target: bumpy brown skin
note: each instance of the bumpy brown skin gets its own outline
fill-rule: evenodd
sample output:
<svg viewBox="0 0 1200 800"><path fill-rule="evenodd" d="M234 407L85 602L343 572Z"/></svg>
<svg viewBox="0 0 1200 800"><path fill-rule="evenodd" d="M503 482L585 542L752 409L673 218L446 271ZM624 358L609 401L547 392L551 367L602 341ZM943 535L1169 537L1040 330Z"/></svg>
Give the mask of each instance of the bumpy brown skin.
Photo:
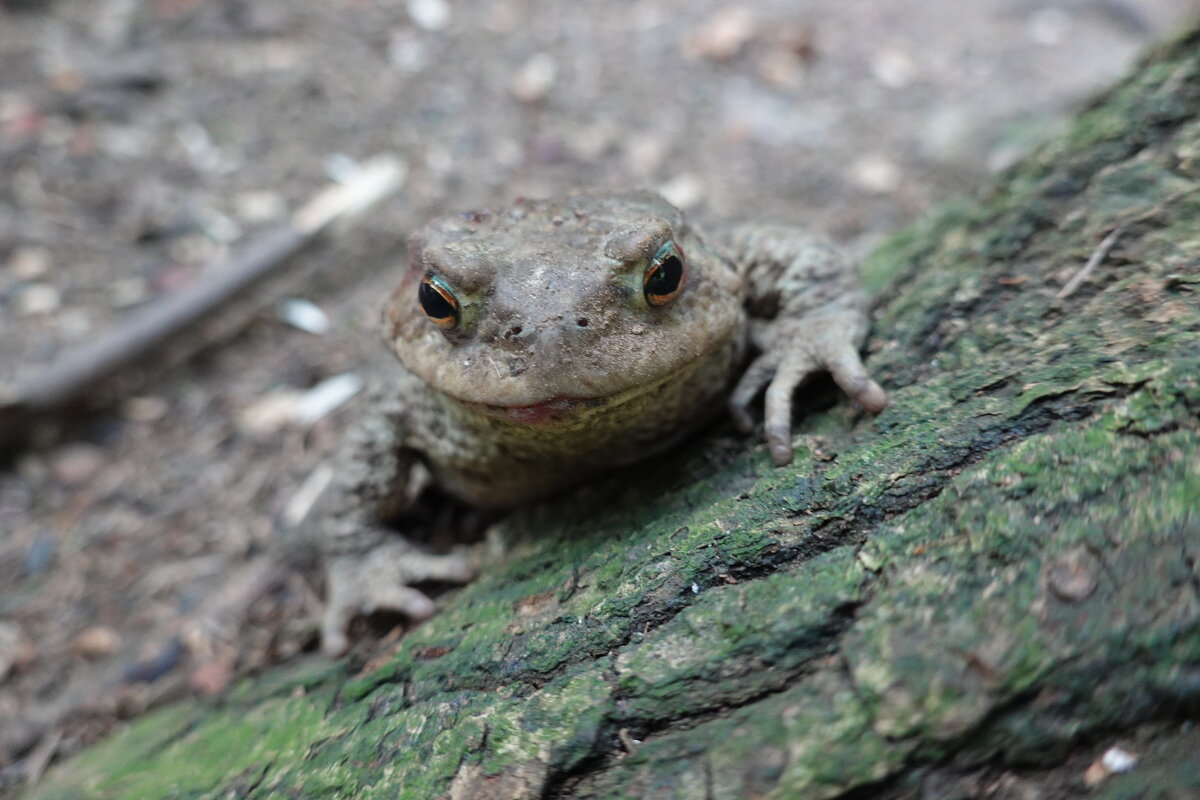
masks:
<svg viewBox="0 0 1200 800"><path fill-rule="evenodd" d="M404 367L377 389L378 407L349 443L316 533L328 554L329 595L323 634L325 650L337 654L347 647L345 628L354 614L386 607L420 619L432 613L433 604L407 584L428 579L466 581L473 572L466 554L427 555L381 524L419 492L423 465L444 490L478 507L505 508L564 489L595 474L666 449L714 416L736 381L728 406L741 427L752 428L749 405L766 388L766 435L777 464L791 461L791 398L797 384L810 373L828 369L847 394L872 413L883 409L887 396L865 371L857 353L868 329L867 304L852 264L829 244L787 226L735 227L720 247L703 240L679 211L652 193L580 194L547 201L519 202L508 211L443 217L431 223L410 241L408 267L384 310L385 336ZM648 302L642 280L656 253L670 241L682 255L686 274L679 294L660 307ZM430 274L451 290L459 306L458 324L447 330L426 317L417 301L420 284ZM748 344L760 353L738 379Z"/></svg>

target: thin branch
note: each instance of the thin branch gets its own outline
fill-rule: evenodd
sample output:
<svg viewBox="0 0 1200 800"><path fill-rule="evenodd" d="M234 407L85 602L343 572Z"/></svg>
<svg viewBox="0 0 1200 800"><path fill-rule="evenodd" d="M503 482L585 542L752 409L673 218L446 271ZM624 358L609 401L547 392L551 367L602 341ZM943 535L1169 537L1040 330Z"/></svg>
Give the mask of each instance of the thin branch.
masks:
<svg viewBox="0 0 1200 800"><path fill-rule="evenodd" d="M1096 248L1085 264L1062 288L1056 295L1056 299L1063 299L1068 297L1076 291L1083 281L1089 277L1108 255L1121 235L1124 231L1124 227L1118 227L1109 233Z"/></svg>
<svg viewBox="0 0 1200 800"><path fill-rule="evenodd" d="M383 155L364 164L348 181L324 189L295 213L288 223L259 235L231 254L226 262L196 284L158 299L133 314L120 326L91 343L66 353L8 397L0 398L0 446L24 440L32 421L52 416L93 396L96 388L126 373L133 366L144 368L144 357L243 295L252 286L281 271L290 263L291 257L321 237L336 224L340 226L396 192L404 180L403 164L394 158Z"/></svg>

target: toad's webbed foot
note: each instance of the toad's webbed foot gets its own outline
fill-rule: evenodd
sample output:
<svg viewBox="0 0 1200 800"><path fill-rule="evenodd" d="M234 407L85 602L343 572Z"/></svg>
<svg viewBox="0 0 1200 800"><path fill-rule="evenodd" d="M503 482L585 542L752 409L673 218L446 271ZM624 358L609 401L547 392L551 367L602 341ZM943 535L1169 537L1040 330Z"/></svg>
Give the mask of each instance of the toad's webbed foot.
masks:
<svg viewBox="0 0 1200 800"><path fill-rule="evenodd" d="M726 244L744 280L744 298L752 319L751 337L761 353L749 366L730 397L730 409L736 423L747 432L754 426L748 409L761 391L766 388L765 432L774 462L780 466L790 463L792 456L791 424L793 393L805 377L827 370L844 392L868 412L879 413L888 403L885 391L869 376L858 353L869 327L868 300L859 282L853 262L829 242L787 225L742 225L727 233Z"/></svg>
<svg viewBox="0 0 1200 800"><path fill-rule="evenodd" d="M347 629L354 616L381 611L395 611L416 620L426 619L434 613L434 603L427 595L409 585L426 581L465 583L476 575L476 566L465 551L442 555L429 553L398 536L390 536L388 541L361 554L340 554L329 559L327 566L327 599L322 628L322 648L328 655L336 656L345 652L348 647Z"/></svg>
<svg viewBox="0 0 1200 800"><path fill-rule="evenodd" d="M765 434L774 462L781 467L791 462L793 450L791 428L793 398L796 387L807 377L823 371L829 372L840 388L869 413L880 413L887 405L887 394L867 373L857 350L862 314L854 309L840 312L784 322L775 333L775 343L754 360L743 375L730 398L731 412L738 426L747 431L754 427L749 409L757 395L765 388Z"/></svg>

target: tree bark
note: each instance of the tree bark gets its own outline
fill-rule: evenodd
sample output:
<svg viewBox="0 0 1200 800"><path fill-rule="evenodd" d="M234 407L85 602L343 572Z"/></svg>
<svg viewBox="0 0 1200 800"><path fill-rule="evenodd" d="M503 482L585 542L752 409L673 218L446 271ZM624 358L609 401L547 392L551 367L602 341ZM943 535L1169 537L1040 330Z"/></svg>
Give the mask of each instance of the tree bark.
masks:
<svg viewBox="0 0 1200 800"><path fill-rule="evenodd" d="M1112 796L1183 796L1200 782L1200 736L1185 725L1200 708L1200 30L1160 47L1076 120L1071 130L973 197L952 204L890 240L867 262L867 281L880 298L869 367L891 393L892 405L874 420L858 414L828 386L814 386L791 467L776 469L764 447L720 430L671 457L632 469L578 495L527 510L502 523L503 557L483 578L448 598L440 615L406 635L386 664L352 675L344 665L312 661L262 677L209 707L178 707L158 712L53 771L33 797L666 798L1005 796L1004 786L1082 793L1086 767L1115 742L1140 754L1139 765L1098 785ZM1113 231L1120 231L1074 289L1062 291Z"/></svg>

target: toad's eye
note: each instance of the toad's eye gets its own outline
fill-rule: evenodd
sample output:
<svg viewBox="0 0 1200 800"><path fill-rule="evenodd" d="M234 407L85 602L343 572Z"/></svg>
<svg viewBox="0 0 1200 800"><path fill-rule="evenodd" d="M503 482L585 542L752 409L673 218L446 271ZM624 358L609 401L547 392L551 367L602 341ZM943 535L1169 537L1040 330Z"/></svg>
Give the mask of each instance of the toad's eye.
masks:
<svg viewBox="0 0 1200 800"><path fill-rule="evenodd" d="M418 300L426 316L436 325L445 330L450 330L455 328L459 322L460 310L459 302L447 283L436 275L426 274L418 290Z"/></svg>
<svg viewBox="0 0 1200 800"><path fill-rule="evenodd" d="M668 241L661 246L647 267L643 277L643 287L646 300L652 306L661 307L675 299L683 288L686 273L683 253L673 241Z"/></svg>

